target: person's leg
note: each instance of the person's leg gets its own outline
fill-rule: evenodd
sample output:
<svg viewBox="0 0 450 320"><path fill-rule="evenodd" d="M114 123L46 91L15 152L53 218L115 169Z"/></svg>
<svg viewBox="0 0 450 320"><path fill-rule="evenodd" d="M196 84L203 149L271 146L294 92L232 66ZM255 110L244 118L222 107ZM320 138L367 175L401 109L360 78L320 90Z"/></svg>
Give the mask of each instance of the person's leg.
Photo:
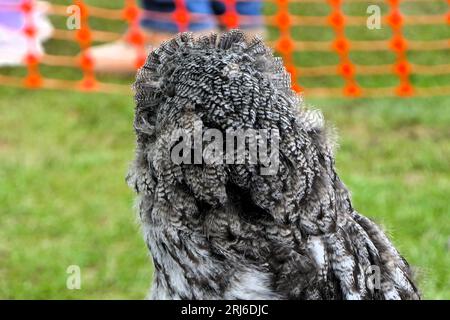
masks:
<svg viewBox="0 0 450 320"><path fill-rule="evenodd" d="M145 35L147 47L151 50L151 48L156 47L163 41L171 38L180 31L191 31L200 34L216 30L216 20L210 5L209 0L184 0L184 5L188 12L188 21L185 30L180 30L180 24L173 20L173 14L176 9L176 0L141 0L142 11L140 24ZM134 46L128 43L124 38L115 42L97 46L92 48L90 52L94 62L95 71L114 73L131 73L135 71L135 64L138 54Z"/></svg>
<svg viewBox="0 0 450 320"><path fill-rule="evenodd" d="M263 4L261 0L236 0L235 5L234 11L238 14L237 27L238 28L250 35L254 35L259 36L264 38L265 30L264 23L264 19L262 13L263 7L262 9ZM227 5L225 1L215 0L211 0L211 6L213 11L216 15L220 24L221 28L225 29L229 27L224 19L226 17L227 9Z"/></svg>
<svg viewBox="0 0 450 320"><path fill-rule="evenodd" d="M171 0L144 0L142 3L142 8L144 9L141 22L142 29L149 31L156 31L168 33L176 33L182 31L179 24L173 20L172 14L176 9L175 1ZM189 13L189 20L186 26L188 31L196 32L197 31L203 32L216 29L216 22L213 11L209 4L209 0L184 0L183 2L186 9Z"/></svg>

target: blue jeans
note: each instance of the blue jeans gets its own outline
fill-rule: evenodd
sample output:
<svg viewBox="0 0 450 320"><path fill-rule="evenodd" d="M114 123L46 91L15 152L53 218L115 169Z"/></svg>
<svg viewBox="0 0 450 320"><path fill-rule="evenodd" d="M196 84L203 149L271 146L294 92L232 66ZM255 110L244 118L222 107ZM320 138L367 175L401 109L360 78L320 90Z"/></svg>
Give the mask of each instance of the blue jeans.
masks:
<svg viewBox="0 0 450 320"><path fill-rule="evenodd" d="M187 29L190 31L197 31L208 30L216 28L224 28L219 19L226 11L226 6L222 1L212 0L183 0L190 17ZM166 32L171 32L175 33L180 31L176 22L172 20L172 14L175 9L175 0L141 0L142 6L144 13L141 22L142 27L147 29ZM236 6L235 10L239 15L239 23L238 27L242 29L255 28L261 28L263 24L263 20L261 15L262 7L262 2L257 0L236 1Z"/></svg>

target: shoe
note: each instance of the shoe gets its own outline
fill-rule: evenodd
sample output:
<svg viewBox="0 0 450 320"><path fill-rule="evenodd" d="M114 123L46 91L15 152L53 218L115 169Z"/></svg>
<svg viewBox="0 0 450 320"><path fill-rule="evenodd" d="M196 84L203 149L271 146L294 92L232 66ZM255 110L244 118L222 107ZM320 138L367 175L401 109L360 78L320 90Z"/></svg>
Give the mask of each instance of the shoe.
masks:
<svg viewBox="0 0 450 320"><path fill-rule="evenodd" d="M125 37L117 41L96 46L89 49L89 54L93 62L94 71L101 73L112 74L133 74L144 61L150 51L158 47L163 41L168 40L174 37L176 33L155 32L143 31L145 40L144 52L126 40ZM200 32L194 32L195 37L207 33L214 32L214 30L207 30Z"/></svg>

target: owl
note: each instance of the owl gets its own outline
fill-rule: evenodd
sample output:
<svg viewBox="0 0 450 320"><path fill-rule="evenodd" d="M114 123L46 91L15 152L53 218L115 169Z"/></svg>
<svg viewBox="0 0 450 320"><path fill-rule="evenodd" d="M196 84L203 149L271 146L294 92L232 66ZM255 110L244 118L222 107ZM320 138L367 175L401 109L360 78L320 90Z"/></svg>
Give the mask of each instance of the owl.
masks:
<svg viewBox="0 0 450 320"><path fill-rule="evenodd" d="M409 266L376 223L354 210L348 190L336 172L334 156L335 135L325 124L321 113L304 107L302 98L291 89L291 82L281 60L258 38L248 39L242 31L233 30L220 35L214 34L195 38L189 33L182 33L150 53L143 67L138 71L135 83L135 114L136 152L126 180L137 194L137 206L145 240L152 257L154 268L153 283L148 296L152 299L420 299L419 293L413 282Z"/></svg>

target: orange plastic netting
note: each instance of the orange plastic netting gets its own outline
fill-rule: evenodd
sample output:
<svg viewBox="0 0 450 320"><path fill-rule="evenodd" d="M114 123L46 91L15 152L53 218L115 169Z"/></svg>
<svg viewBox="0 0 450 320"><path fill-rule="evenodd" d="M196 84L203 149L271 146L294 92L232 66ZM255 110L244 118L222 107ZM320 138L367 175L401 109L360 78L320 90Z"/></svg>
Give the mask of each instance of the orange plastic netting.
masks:
<svg viewBox="0 0 450 320"><path fill-rule="evenodd" d="M450 39L418 41L405 38L402 30L404 25L441 25L448 26L450 22L450 13L419 15L404 15L400 10L400 0L373 0L369 3L383 3L389 5L389 13L382 17L382 23L392 29L392 38L388 40L351 41L345 34L345 26L366 26L367 16L346 16L343 11L343 3L368 2L367 0L328 0L325 4L323 0L269 0L276 8L276 13L264 16L267 25L279 30L278 40L268 42L283 57L287 70L291 73L293 89L311 96L345 96L349 97L392 96L422 96L445 95L450 94L450 86L418 87L413 85L410 80L411 74L432 75L450 75L450 64L432 65L422 65L410 63L407 58L407 51L449 50ZM89 55L89 49L93 41L114 41L124 36L122 34L91 29L89 25L89 17L126 21L129 27L125 38L138 52L135 64L137 70L145 61L145 38L139 26L141 11L135 0L125 0L124 9L109 9L90 6L80 0L72 1L80 8L81 18L81 28L77 30L54 29L52 37L59 40L76 41L80 48L80 53L77 57L45 54L40 57L33 46L36 29L31 18L35 4L35 0L23 0L19 8L24 14L26 23L22 31L30 43L25 60L27 74L24 78L2 75L0 70L0 85L22 86L30 88L76 89L86 91L96 91L112 93L130 93L130 86L103 82L98 80L94 71L93 61ZM295 64L293 54L299 51L333 52L340 58L337 66L320 66L300 67ZM350 51L392 51L396 57L395 64L371 65L357 65L350 60ZM334 39L330 41L302 41L292 38L292 28L296 26L325 26L333 29ZM79 81L55 79L43 77L39 70L39 64L80 68L84 76ZM357 81L357 75L384 75L395 74L400 81L397 87L363 88ZM175 9L171 14L180 31L186 31L190 22L202 20L202 15L188 11L184 0L175 0ZM343 88L307 88L302 86L302 77L314 77L338 74L344 81ZM290 3L322 3L331 7L329 16L304 16L290 13ZM240 16L236 9L237 0L222 0L227 10L221 17L221 22L230 29L236 27L249 16ZM66 6L52 5L50 15L67 16ZM403 0L411 2L425 2L437 0ZM449 4L450 0L440 0Z"/></svg>

